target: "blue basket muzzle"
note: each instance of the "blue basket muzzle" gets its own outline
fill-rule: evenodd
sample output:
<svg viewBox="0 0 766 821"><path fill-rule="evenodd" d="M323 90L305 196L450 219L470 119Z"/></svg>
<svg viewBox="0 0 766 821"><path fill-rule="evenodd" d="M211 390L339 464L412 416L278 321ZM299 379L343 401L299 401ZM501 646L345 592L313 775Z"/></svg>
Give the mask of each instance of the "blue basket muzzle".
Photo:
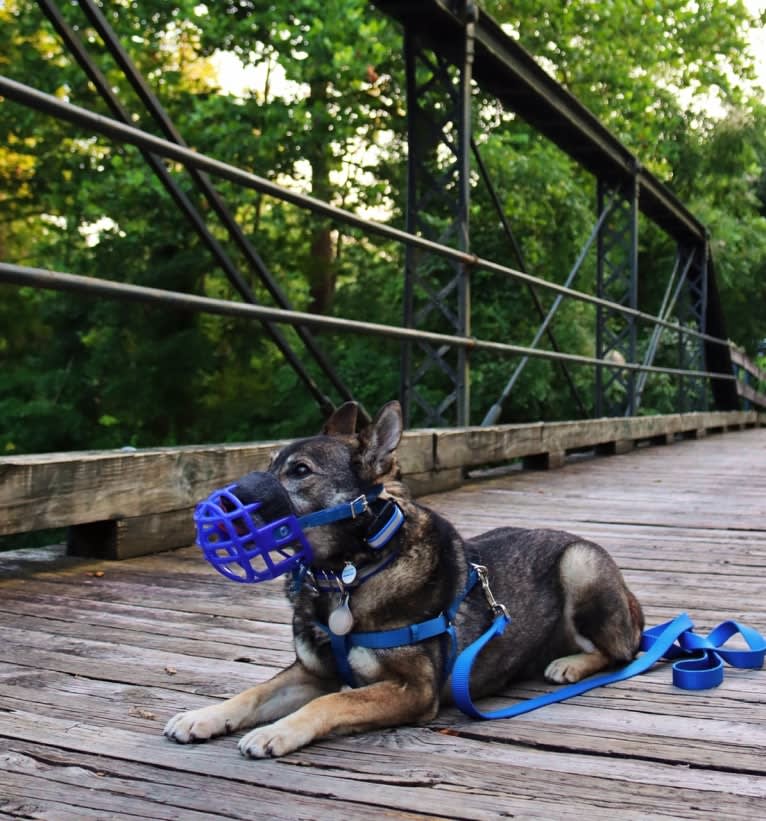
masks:
<svg viewBox="0 0 766 821"><path fill-rule="evenodd" d="M301 564L311 565L313 553L296 517L291 514L268 523L262 524L256 512L263 506L261 501L245 504L231 491L238 486L234 484L214 492L196 507L194 515L198 542L208 562L227 578L244 583L257 582L274 579Z"/></svg>

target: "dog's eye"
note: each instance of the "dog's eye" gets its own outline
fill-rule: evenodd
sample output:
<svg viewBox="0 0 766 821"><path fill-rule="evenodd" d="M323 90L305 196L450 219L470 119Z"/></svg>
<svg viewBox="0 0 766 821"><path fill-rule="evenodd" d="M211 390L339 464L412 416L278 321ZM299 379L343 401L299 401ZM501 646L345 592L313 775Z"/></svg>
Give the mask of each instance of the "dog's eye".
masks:
<svg viewBox="0 0 766 821"><path fill-rule="evenodd" d="M298 462L291 465L288 470L288 475L293 478L303 478L312 473L311 468L304 462Z"/></svg>

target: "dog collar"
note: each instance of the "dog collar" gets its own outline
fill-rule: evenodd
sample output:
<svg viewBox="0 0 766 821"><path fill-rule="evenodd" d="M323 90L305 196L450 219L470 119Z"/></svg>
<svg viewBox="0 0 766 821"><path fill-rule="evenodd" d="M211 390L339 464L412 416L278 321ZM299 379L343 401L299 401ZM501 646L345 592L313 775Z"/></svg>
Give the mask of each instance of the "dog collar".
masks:
<svg viewBox="0 0 766 821"><path fill-rule="evenodd" d="M403 524L405 519L404 513L393 500L385 500L370 527L365 542L377 552L381 552L374 562L359 566L348 561L340 573L320 569L304 563L293 569L294 590L298 590L307 579L317 592L344 592L358 587L384 569L396 558L399 550L395 547L387 552L383 550L391 541ZM383 490L379 485L373 490L379 493ZM321 510L321 515L328 512Z"/></svg>
<svg viewBox="0 0 766 821"><path fill-rule="evenodd" d="M349 562L340 573L305 566L295 570L295 578L298 589L307 579L317 592L334 593L355 589L386 568L398 555L398 549L392 549L372 563L359 566Z"/></svg>

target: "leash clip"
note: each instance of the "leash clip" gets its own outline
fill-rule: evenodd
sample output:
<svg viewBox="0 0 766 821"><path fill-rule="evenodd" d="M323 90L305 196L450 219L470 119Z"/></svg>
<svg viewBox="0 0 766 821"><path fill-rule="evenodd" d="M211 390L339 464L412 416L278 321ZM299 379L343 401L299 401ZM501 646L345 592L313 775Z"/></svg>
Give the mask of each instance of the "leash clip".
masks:
<svg viewBox="0 0 766 821"><path fill-rule="evenodd" d="M489 606L495 616L504 616L507 621L511 621L510 615L505 605L496 600L490 586L488 576L488 571L486 566L475 564L471 564L476 573L482 586L483 592Z"/></svg>

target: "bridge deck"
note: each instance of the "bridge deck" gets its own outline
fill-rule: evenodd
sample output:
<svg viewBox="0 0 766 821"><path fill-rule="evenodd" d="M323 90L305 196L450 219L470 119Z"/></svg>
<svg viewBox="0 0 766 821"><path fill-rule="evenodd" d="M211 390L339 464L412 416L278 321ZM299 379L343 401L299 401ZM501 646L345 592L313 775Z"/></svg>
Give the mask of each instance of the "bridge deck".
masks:
<svg viewBox="0 0 766 821"><path fill-rule="evenodd" d="M477 723L449 709L430 725L329 740L277 761L256 762L241 760L231 737L192 747L177 746L159 736L164 720L178 710L200 706L264 678L291 658L288 614L276 584L244 589L216 576L189 549L116 563L0 556L0 815L41 818L337 818L424 817L477 818L504 815L549 818L763 818L766 792L766 672L729 670L719 689L693 693L673 689L666 664L648 674L509 721ZM500 524L565 527L608 546L643 603L651 625L687 609L701 631L732 617L765 631L764 571L766 562L766 429L755 429L577 462L551 473L515 472L426 500L447 514L466 535ZM529 683L510 692L515 699L545 689L543 684Z"/></svg>

